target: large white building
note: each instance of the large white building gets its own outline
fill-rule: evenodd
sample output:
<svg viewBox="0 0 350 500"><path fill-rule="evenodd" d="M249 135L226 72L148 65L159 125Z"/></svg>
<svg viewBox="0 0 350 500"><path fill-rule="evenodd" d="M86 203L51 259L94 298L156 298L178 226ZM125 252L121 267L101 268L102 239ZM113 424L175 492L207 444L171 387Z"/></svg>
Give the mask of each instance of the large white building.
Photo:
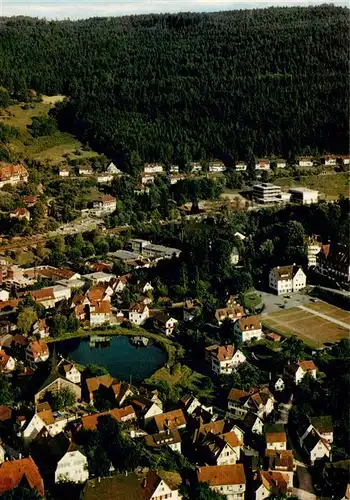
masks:
<svg viewBox="0 0 350 500"><path fill-rule="evenodd" d="M314 190L304 187L299 187L297 188L291 188L289 189L289 193L291 193L291 202L306 204L318 203L318 191Z"/></svg>
<svg viewBox="0 0 350 500"><path fill-rule="evenodd" d="M253 185L253 197L257 202L262 203L267 203L272 202L281 201L279 198L281 194L281 187L270 183L258 183Z"/></svg>
<svg viewBox="0 0 350 500"><path fill-rule="evenodd" d="M65 482L76 483L83 483L87 481L89 477L87 457L80 452L72 442L68 448L68 449L59 461L56 468L55 473L55 483Z"/></svg>
<svg viewBox="0 0 350 500"><path fill-rule="evenodd" d="M322 244L318 242L315 238L311 237L308 241L307 250L308 263L308 267L315 267L317 263L317 255L321 250Z"/></svg>
<svg viewBox="0 0 350 500"><path fill-rule="evenodd" d="M276 292L277 295L282 295L288 293L296 292L306 287L306 276L301 267L294 265L290 265L288 266L278 266L270 270L269 277L269 287Z"/></svg>
<svg viewBox="0 0 350 500"><path fill-rule="evenodd" d="M227 500L242 500L245 498L246 480L243 464L231 464L229 465L221 465L201 467L197 473L197 479L201 482L207 482L212 490L222 494L226 496Z"/></svg>
<svg viewBox="0 0 350 500"><path fill-rule="evenodd" d="M242 343L250 341L254 339L260 340L265 337L262 331L262 326L258 316L245 316L238 319L234 324L234 334L238 342Z"/></svg>
<svg viewBox="0 0 350 500"><path fill-rule="evenodd" d="M234 369L242 363L246 361L245 355L238 349L237 349L232 345L218 346L220 345L212 345L205 348L205 358L210 364L212 371L217 374L231 374Z"/></svg>

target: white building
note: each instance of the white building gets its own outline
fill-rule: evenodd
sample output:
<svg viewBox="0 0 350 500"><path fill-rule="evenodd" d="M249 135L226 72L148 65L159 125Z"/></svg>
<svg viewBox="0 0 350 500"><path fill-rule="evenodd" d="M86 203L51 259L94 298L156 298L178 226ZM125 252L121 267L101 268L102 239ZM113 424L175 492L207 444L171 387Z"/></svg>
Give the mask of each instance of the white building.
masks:
<svg viewBox="0 0 350 500"><path fill-rule="evenodd" d="M291 194L291 202L297 203L308 204L317 203L318 201L318 191L314 190L304 187L301 187L297 188L290 188L289 191Z"/></svg>
<svg viewBox="0 0 350 500"><path fill-rule="evenodd" d="M253 340L254 339L259 340L264 338L264 335L262 331L262 326L260 321L257 316L245 316L238 319L234 324L234 333L238 341L242 343Z"/></svg>
<svg viewBox="0 0 350 500"><path fill-rule="evenodd" d="M270 270L269 277L269 287L278 295L282 295L288 293L296 292L306 287L306 276L301 267L294 265L290 265L288 266L278 266Z"/></svg>
<svg viewBox="0 0 350 500"><path fill-rule="evenodd" d="M296 363L291 363L285 367L285 373L288 378L297 385L301 382L305 375L307 374L316 379L317 377L317 368L312 360L303 360L305 361L300 361Z"/></svg>
<svg viewBox="0 0 350 500"><path fill-rule="evenodd" d="M174 472L170 474L166 471L158 470L156 471L150 470L145 478L141 482L141 486L142 492L136 492L136 498L148 500L164 500L162 499L180 500L183 498L179 491L180 486L182 483L181 477L178 473Z"/></svg>
<svg viewBox="0 0 350 500"><path fill-rule="evenodd" d="M110 282L111 280L116 279L116 275L111 273L99 272L94 272L96 273L91 273L83 275L82 278L89 281L92 285L105 284Z"/></svg>
<svg viewBox="0 0 350 500"><path fill-rule="evenodd" d="M221 162L211 162L209 166L209 172L223 172L226 170L226 166Z"/></svg>
<svg viewBox="0 0 350 500"><path fill-rule="evenodd" d="M58 175L61 177L69 177L70 173L70 171L69 167L65 166L60 166L58 170Z"/></svg>
<svg viewBox="0 0 350 500"><path fill-rule="evenodd" d="M93 208L97 216L98 215L102 215L112 213L116 210L116 199L113 197L109 195L101 195L97 200L93 201Z"/></svg>
<svg viewBox="0 0 350 500"><path fill-rule="evenodd" d="M76 367L74 363L64 363L63 366L63 370L64 374L67 379L68 380L76 384L80 384L81 382L81 373Z"/></svg>
<svg viewBox="0 0 350 500"><path fill-rule="evenodd" d="M278 201L282 201L279 198L281 194L281 187L270 183L258 183L253 185L253 197L257 202L262 203L270 203Z"/></svg>
<svg viewBox="0 0 350 500"><path fill-rule="evenodd" d="M309 156L305 156L307 157L298 157L297 159L297 163L299 167L312 167L313 165L313 158Z"/></svg>
<svg viewBox="0 0 350 500"><path fill-rule="evenodd" d="M42 338L38 340L34 341L29 344L26 349L26 359L29 364L35 367L39 363L47 361L49 357L49 350L47 344Z"/></svg>
<svg viewBox="0 0 350 500"><path fill-rule="evenodd" d="M322 438L316 430L312 429L304 438L300 440L300 443L307 455L311 465L312 465L318 460L329 458L331 453L331 445L326 439Z"/></svg>
<svg viewBox="0 0 350 500"><path fill-rule="evenodd" d="M247 163L243 162L244 161L240 161L236 163L235 168L236 171L246 171L247 169Z"/></svg>
<svg viewBox="0 0 350 500"><path fill-rule="evenodd" d="M246 357L239 349L235 349L234 345L229 345L221 346L217 345L213 345L205 348L205 356L206 360L210 363L212 371L217 374L231 374L235 368L246 361Z"/></svg>
<svg viewBox="0 0 350 500"><path fill-rule="evenodd" d="M322 156L322 161L325 166L335 167L337 163L337 159L336 155L327 155L323 157Z"/></svg>
<svg viewBox="0 0 350 500"><path fill-rule="evenodd" d="M97 177L97 183L102 184L109 184L113 180L113 176L111 173L107 172L102 172L104 173L100 173Z"/></svg>
<svg viewBox="0 0 350 500"><path fill-rule="evenodd" d="M160 164L150 164L146 163L145 165L144 163L144 170L143 168L144 173L148 174L152 174L163 173L163 166Z"/></svg>
<svg viewBox="0 0 350 500"><path fill-rule="evenodd" d="M109 173L115 175L121 175L122 173L122 171L118 168L116 166L112 161L108 166L106 170Z"/></svg>
<svg viewBox="0 0 350 500"><path fill-rule="evenodd" d="M0 346L0 373L4 374L12 372L15 368L15 364L16 364L15 360L12 356L8 355Z"/></svg>
<svg viewBox="0 0 350 500"><path fill-rule="evenodd" d="M49 409L44 409L35 413L25 428L22 433L22 437L27 444L35 439L42 430L46 429L50 436L53 437L60 433L64 430L68 423L76 420L81 417L77 414L69 414L61 416L55 417L50 408L49 405L47 405Z"/></svg>
<svg viewBox="0 0 350 500"><path fill-rule="evenodd" d="M277 451L282 450L286 450L287 448L287 437L285 432L283 431L280 431L276 432L266 432L265 436L266 438L266 449L269 450L275 450Z"/></svg>
<svg viewBox="0 0 350 500"><path fill-rule="evenodd" d="M270 161L267 159L258 159L256 164L255 165L255 169L258 170L269 170L270 168Z"/></svg>
<svg viewBox="0 0 350 500"><path fill-rule="evenodd" d="M76 483L83 483L87 481L89 477L87 457L80 452L73 443L71 443L67 451L57 464L55 472L55 483L65 482Z"/></svg>
<svg viewBox="0 0 350 500"><path fill-rule="evenodd" d="M19 183L23 183L28 182L28 178L29 174L25 167L21 164L8 164L0 163L0 189L4 187L5 184L15 185Z"/></svg>
<svg viewBox="0 0 350 500"><path fill-rule="evenodd" d="M237 247L233 247L231 254L230 259L232 265L237 265L239 261L239 253Z"/></svg>
<svg viewBox="0 0 350 500"><path fill-rule="evenodd" d="M176 327L179 321L163 312L157 312L153 317L153 322L154 326L167 336L171 336Z"/></svg>
<svg viewBox="0 0 350 500"><path fill-rule="evenodd" d="M9 295L10 295L8 291L3 289L1 290L0 291L0 302L7 301L9 300Z"/></svg>
<svg viewBox="0 0 350 500"><path fill-rule="evenodd" d="M317 264L317 257L316 257L321 250L322 244L318 242L315 238L309 238L308 244L307 247L308 267L315 267Z"/></svg>
<svg viewBox="0 0 350 500"><path fill-rule="evenodd" d="M130 305L129 312L129 320L131 323L139 326L144 324L145 322L149 317L149 309L147 305L141 302L137 302L139 303L134 303Z"/></svg>
<svg viewBox="0 0 350 500"><path fill-rule="evenodd" d="M350 156L348 155L341 155L343 156L339 156L338 159L339 163L341 163L343 165L349 165L350 163Z"/></svg>
<svg viewBox="0 0 350 500"><path fill-rule="evenodd" d="M242 500L245 498L246 482L244 468L243 464L233 464L229 465L221 465L201 467L197 473L197 480L200 482L207 482L212 490L222 494L226 496L227 500Z"/></svg>
<svg viewBox="0 0 350 500"><path fill-rule="evenodd" d="M286 160L282 159L277 159L276 162L276 166L278 169L281 168L286 168L287 164Z"/></svg>

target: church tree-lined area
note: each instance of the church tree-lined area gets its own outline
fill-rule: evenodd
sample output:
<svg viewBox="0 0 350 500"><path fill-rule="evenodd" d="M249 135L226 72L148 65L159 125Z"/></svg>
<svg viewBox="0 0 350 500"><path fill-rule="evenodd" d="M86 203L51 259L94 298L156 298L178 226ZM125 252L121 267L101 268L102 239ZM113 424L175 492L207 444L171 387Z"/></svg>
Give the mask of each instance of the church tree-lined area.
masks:
<svg viewBox="0 0 350 500"><path fill-rule="evenodd" d="M0 84L9 89L13 97L26 100L28 87L45 94L63 94L70 98L54 111L60 127L69 131L115 160L132 174L139 168L140 160L185 163L190 159L220 158L229 164L240 158L253 162L253 156L280 155L289 158L302 153L346 153L348 145L348 10L327 5L313 8L276 8L215 13L132 16L56 22L23 18L0 19L0 49L2 56L0 71Z"/></svg>

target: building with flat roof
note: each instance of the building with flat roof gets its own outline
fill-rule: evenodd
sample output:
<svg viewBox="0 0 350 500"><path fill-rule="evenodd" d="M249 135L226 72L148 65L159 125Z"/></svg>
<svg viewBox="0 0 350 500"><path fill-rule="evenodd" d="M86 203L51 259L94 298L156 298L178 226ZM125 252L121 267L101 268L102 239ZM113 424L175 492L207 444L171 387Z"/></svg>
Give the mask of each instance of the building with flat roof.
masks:
<svg viewBox="0 0 350 500"><path fill-rule="evenodd" d="M314 190L304 187L299 187L297 188L290 188L289 191L291 194L291 202L306 204L317 203L318 199L318 191Z"/></svg>
<svg viewBox="0 0 350 500"><path fill-rule="evenodd" d="M281 201L280 197L281 193L281 187L270 183L260 183L258 184L254 184L253 189L253 197L257 202L262 203L269 203L274 202Z"/></svg>

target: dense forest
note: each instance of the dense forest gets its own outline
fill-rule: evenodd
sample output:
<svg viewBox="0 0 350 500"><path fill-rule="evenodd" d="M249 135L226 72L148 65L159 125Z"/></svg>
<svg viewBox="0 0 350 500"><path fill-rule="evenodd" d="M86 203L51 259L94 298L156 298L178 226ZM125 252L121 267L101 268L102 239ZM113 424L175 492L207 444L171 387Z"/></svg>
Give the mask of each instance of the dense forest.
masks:
<svg viewBox="0 0 350 500"><path fill-rule="evenodd" d="M69 99L55 110L61 128L72 132L131 171L140 159L147 161L183 162L211 157L223 159L228 164L238 158L252 160L253 156L280 155L291 157L296 154L320 152L346 153L348 148L348 66L349 54L348 9L324 5L319 7L232 11L208 14L151 15L114 18L95 18L76 22L68 21L57 22L25 18L0 18L0 84L11 90L14 97L26 98L26 89L32 88L41 93L66 95Z"/></svg>

